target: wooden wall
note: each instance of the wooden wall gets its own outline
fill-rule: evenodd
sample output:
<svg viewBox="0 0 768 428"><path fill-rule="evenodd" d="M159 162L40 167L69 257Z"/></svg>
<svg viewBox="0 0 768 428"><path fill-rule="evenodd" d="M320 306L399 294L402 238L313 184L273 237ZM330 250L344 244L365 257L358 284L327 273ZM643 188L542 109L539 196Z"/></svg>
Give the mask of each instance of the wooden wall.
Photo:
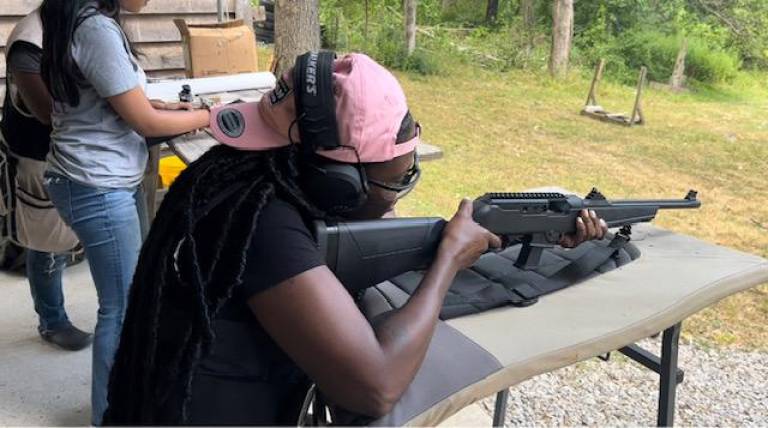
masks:
<svg viewBox="0 0 768 428"><path fill-rule="evenodd" d="M125 14L123 18L126 31L130 39L143 55L139 58L149 77L184 76L184 58L180 41L180 35L172 20L180 17L191 23L213 23L217 21L217 0L151 0L140 14ZM4 102L6 69L4 53L7 39L17 21L41 4L41 0L0 0L0 105ZM243 18L250 21L252 12L247 0L226 0L226 9L229 13L229 18Z"/></svg>

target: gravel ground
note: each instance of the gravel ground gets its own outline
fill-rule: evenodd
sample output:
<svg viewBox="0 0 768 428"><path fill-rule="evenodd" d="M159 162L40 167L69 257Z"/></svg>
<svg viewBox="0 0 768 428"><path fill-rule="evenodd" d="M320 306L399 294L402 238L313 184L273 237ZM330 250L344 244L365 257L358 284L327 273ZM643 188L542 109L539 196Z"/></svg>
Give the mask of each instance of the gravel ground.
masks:
<svg viewBox="0 0 768 428"><path fill-rule="evenodd" d="M658 395L658 375L617 353L612 353L610 362L606 363L595 358L563 369L536 377L511 388L505 420L507 426L571 426L575 425L646 426L655 425ZM685 426L768 426L768 353L710 349L681 344L679 354L679 367L685 371L685 381L678 386L675 424ZM659 355L661 339L644 340L639 345ZM493 412L494 398L487 398L480 404L490 416Z"/></svg>

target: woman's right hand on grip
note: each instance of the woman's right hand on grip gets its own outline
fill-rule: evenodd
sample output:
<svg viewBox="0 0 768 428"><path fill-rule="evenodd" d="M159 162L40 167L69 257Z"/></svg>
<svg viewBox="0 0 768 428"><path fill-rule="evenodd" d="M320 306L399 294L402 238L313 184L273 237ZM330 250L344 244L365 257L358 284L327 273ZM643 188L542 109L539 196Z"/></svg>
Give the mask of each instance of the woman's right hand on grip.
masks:
<svg viewBox="0 0 768 428"><path fill-rule="evenodd" d="M502 244L501 239L475 222L473 218L473 205L471 201L463 198L456 213L445 227L439 249L439 254L448 258L453 261L458 269L463 269L470 266L483 254L490 248L499 248Z"/></svg>

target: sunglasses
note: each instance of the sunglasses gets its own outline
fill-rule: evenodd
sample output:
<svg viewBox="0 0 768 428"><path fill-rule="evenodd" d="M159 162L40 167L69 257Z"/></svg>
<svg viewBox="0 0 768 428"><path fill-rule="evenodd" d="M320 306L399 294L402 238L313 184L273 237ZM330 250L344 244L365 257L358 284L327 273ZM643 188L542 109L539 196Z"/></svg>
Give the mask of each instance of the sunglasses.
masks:
<svg viewBox="0 0 768 428"><path fill-rule="evenodd" d="M414 151L414 159L413 164L406 173L401 181L397 183L388 183L373 179L367 179L368 183L382 189L396 193L396 201L406 196L415 186L420 178L421 170L419 164L419 157L415 149Z"/></svg>

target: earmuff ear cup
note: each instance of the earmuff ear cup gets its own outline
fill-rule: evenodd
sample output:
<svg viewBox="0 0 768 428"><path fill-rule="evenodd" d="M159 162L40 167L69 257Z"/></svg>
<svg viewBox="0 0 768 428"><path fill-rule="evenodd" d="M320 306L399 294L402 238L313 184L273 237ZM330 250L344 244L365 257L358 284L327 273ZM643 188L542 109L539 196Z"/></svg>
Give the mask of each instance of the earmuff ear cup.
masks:
<svg viewBox="0 0 768 428"><path fill-rule="evenodd" d="M329 162L325 164L316 160L306 163L301 175L302 188L307 196L316 206L328 214L339 215L355 210L366 202L368 193L367 182L364 176L364 171L361 166Z"/></svg>

